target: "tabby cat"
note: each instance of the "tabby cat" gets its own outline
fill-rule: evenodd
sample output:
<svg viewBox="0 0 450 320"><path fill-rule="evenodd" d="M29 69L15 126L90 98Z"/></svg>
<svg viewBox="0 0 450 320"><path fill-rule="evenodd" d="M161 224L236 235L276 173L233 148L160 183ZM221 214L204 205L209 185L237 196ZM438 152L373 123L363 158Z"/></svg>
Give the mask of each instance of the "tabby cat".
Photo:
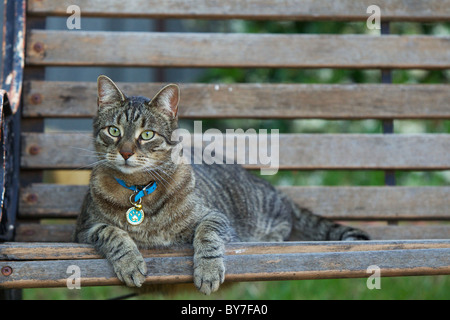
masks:
<svg viewBox="0 0 450 320"><path fill-rule="evenodd" d="M313 214L308 210L300 207L268 183L237 165L181 164L173 160L172 153L178 142L171 141L172 133L177 127L177 111L180 94L178 86L172 84L163 88L151 99L138 96L127 97L107 76L99 76L98 81L98 113L94 120L93 131L95 148L98 159L92 170L89 189L84 201L75 232L75 241L92 244L111 264L119 279L127 285L140 287L145 279L147 268L139 249L192 244L194 249L194 284L205 295L217 290L225 277L224 252L226 243L232 241L281 241L289 239L291 235L304 240L365 240L369 237L358 229L340 225Z"/></svg>

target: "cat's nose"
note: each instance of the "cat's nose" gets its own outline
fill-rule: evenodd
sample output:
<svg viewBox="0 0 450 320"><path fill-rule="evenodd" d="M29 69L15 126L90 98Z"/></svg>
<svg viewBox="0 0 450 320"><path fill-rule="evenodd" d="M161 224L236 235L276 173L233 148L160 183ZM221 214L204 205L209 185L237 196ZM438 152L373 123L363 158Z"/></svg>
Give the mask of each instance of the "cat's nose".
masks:
<svg viewBox="0 0 450 320"><path fill-rule="evenodd" d="M130 151L123 151L121 150L120 152L121 156L125 159L123 160L128 160L133 154L134 156L134 153Z"/></svg>

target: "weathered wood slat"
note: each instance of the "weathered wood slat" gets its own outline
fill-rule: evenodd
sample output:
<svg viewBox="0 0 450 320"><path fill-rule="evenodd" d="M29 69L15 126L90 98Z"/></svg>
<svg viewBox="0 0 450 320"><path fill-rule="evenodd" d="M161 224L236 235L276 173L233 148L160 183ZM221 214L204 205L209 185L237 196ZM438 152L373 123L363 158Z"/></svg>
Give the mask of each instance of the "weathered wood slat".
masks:
<svg viewBox="0 0 450 320"><path fill-rule="evenodd" d="M425 1L403 0L379 0L375 2L371 0L361 0L356 2L352 0L343 0L331 2L327 0L272 0L268 1L252 0L229 0L225 1L199 0L194 1L178 0L150 2L145 0L134 1L125 3L119 0L114 0L106 2L101 0L80 0L76 1L70 0L30 0L28 4L28 13L32 15L53 15L66 16L68 6L75 4L81 7L83 16L95 16L165 18L196 18L233 19L237 18L256 19L311 20L358 20L365 21L369 15L366 11L369 6L375 3L381 8L383 20L392 21L402 20L411 21L423 21L450 20L450 2L446 0L429 0Z"/></svg>
<svg viewBox="0 0 450 320"><path fill-rule="evenodd" d="M338 85L296 84L190 84L181 84L182 99L179 108L179 117L192 119L201 118L312 118L339 119L394 118L399 119L430 118L450 118L450 109L447 104L450 99L450 85L386 85L382 84ZM94 117L97 108L96 103L97 90L95 82L66 82L32 81L25 83L23 113L23 117ZM164 85L157 83L118 83L119 87L129 95L139 95L151 97Z"/></svg>
<svg viewBox="0 0 450 320"><path fill-rule="evenodd" d="M371 134L373 135L355 134L279 134L279 169L415 169L419 170L426 169L450 169L450 135L442 134L392 135ZM22 168L28 169L37 168L84 168L98 160L93 157L90 134L74 133L46 133L42 134L28 133L22 133L22 153L21 162ZM257 164L245 164L249 168L263 168L258 155ZM269 165L276 166L276 157L272 156ZM206 139L202 142L206 145L211 144L211 140ZM236 150L235 155L242 158L243 154ZM248 154L248 141L244 154ZM268 135L269 142L272 138L269 130ZM276 155L276 149L272 149L272 154ZM195 135L193 139L199 139Z"/></svg>
<svg viewBox="0 0 450 320"><path fill-rule="evenodd" d="M404 239L450 239L450 225L443 223L441 224L429 225L425 224L419 225L411 225L389 226L363 226L362 229L369 233L372 239L382 240L397 239L399 240Z"/></svg>
<svg viewBox="0 0 450 320"><path fill-rule="evenodd" d="M70 185L44 184L33 184L28 187L21 189L19 207L19 217L23 218L40 217L57 217L72 218L77 217L81 209L81 205L88 189L88 186Z"/></svg>
<svg viewBox="0 0 450 320"><path fill-rule="evenodd" d="M447 210L450 206L450 187L279 187L279 189L286 193L300 205L331 219L342 220L387 220L391 219L424 220L450 220L450 214ZM24 218L31 218L58 217L73 218L77 216L80 210L83 199L87 191L87 186L47 184L33 184L21 190L19 217Z"/></svg>
<svg viewBox="0 0 450 320"><path fill-rule="evenodd" d="M389 226L380 226L360 225L361 229L366 230L373 240L411 239L446 239L450 238L450 225L440 224L442 225L425 225L411 225ZM75 228L74 224L54 224L20 223L17 228L15 241L20 242L71 242L73 233Z"/></svg>
<svg viewBox="0 0 450 320"><path fill-rule="evenodd" d="M75 223L63 224L49 224L29 223L25 223L19 222L16 228L15 241L20 242L69 242L73 241L72 237L75 230Z"/></svg>
<svg viewBox="0 0 450 320"><path fill-rule="evenodd" d="M431 249L450 248L450 240L392 240L390 241L329 241L299 242L293 241L273 243L275 242L251 242L229 243L226 247L226 255L278 254L302 253L323 252L343 252L366 251L419 249ZM0 244L0 260L17 261L44 260L102 259L101 257L91 245L72 243L25 243L12 242ZM165 248L140 250L143 256L149 258L154 257L193 256L193 250L191 246L186 246L177 248Z"/></svg>
<svg viewBox="0 0 450 320"><path fill-rule="evenodd" d="M73 32L69 31L31 30L28 37L26 63L30 65L51 66L109 66L156 67L283 67L336 68L450 68L450 37L418 36L403 36L393 35L378 37L363 35L320 35L240 34L178 33L112 32Z"/></svg>
<svg viewBox="0 0 450 320"><path fill-rule="evenodd" d="M338 220L344 219L365 220L388 220L392 219L411 220L443 220L450 219L450 214L448 210L450 203L450 187L405 187L398 186L394 187L277 187L287 194L300 205L310 209L325 217Z"/></svg>
<svg viewBox="0 0 450 320"><path fill-rule="evenodd" d="M326 252L284 253L257 254L253 249L251 254L225 255L225 263L227 268L226 275L226 281L288 280L301 279L347 278L367 277L372 274L367 272L367 268L372 265L377 265L381 270L382 276L429 275L450 274L450 248L448 248L351 251ZM9 267L13 270L9 276L0 275L0 288L52 287L66 286L68 277L67 268L72 265L79 266L81 273L81 285L115 285L120 284L108 262L103 259L90 259L86 260L0 261L0 267ZM146 283L181 283L192 282L193 267L192 256L180 256L157 257L144 258L147 264L148 272ZM336 244L347 247L352 244Z"/></svg>

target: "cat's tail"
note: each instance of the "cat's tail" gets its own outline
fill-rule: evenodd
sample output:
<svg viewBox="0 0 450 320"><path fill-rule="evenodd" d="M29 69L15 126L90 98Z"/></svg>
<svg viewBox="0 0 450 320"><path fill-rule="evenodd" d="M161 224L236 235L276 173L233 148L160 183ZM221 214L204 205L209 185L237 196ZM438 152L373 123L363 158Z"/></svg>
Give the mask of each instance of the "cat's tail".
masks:
<svg viewBox="0 0 450 320"><path fill-rule="evenodd" d="M293 227L291 233L291 239L296 240L313 240L317 241L324 240L370 240L369 235L363 231L359 229L339 224L328 219L317 215L313 213L308 209L300 207L287 197L284 199L289 202L289 205L292 209L292 223Z"/></svg>

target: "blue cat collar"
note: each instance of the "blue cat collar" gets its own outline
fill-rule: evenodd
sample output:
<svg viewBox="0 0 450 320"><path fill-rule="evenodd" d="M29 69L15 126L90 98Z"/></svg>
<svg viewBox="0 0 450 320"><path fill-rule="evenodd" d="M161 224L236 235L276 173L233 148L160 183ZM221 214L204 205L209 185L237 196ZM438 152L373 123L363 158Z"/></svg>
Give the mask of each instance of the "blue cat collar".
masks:
<svg viewBox="0 0 450 320"><path fill-rule="evenodd" d="M138 202L141 198L148 195L152 193L156 190L157 186L157 182L155 181L142 188L141 186L131 185L133 186L127 186L125 182L121 179L115 178L116 181L122 186L136 193L134 197L134 202Z"/></svg>

